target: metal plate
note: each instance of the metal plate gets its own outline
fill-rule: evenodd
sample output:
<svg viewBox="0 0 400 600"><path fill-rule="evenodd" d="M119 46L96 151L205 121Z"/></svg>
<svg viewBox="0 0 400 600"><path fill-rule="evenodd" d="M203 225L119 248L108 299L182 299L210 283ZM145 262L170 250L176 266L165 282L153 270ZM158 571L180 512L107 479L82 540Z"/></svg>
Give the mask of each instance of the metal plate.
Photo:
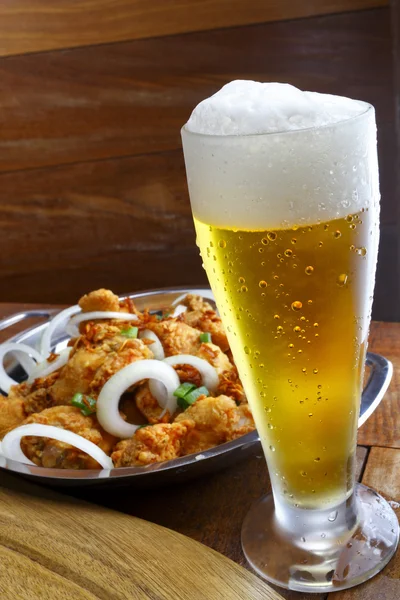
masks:
<svg viewBox="0 0 400 600"><path fill-rule="evenodd" d="M0 468L18 473L44 484L55 486L107 486L130 485L137 487L153 487L198 477L222 469L243 459L257 451L262 452L258 433L254 431L236 440L217 446L206 451L165 462L139 467L127 467L109 470L74 470L52 469L23 464L0 456ZM362 396L359 425L365 422L379 404L390 382L393 370L391 363L380 355L368 353L366 363L369 368L369 377ZM181 296L190 293L197 294L214 302L210 288L171 288L124 295L132 298L140 311L146 308L156 311L168 307ZM4 330L18 322L33 316L51 317L56 311L46 309L16 313L0 321L0 330ZM45 323L26 330L12 337L7 341L22 342L37 348L41 336L47 324ZM65 332L61 332L55 336L55 350L59 351L65 347L69 338ZM22 371L17 368L16 363L10 362L7 371L18 380L22 375Z"/></svg>

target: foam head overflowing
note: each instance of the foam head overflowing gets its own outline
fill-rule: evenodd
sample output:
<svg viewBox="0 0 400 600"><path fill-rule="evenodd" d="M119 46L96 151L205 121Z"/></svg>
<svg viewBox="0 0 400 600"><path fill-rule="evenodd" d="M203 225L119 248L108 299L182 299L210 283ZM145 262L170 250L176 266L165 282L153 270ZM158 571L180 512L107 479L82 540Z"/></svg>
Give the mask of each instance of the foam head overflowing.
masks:
<svg viewBox="0 0 400 600"><path fill-rule="evenodd" d="M201 102L194 110L185 128L193 132L211 135L243 135L282 132L329 125L364 112L366 108L365 103L341 97L302 91L292 85L276 83L261 83L252 81L238 80L227 84L217 93Z"/></svg>
<svg viewBox="0 0 400 600"><path fill-rule="evenodd" d="M248 229L282 228L294 225L309 224L338 218L365 208L379 200L376 147L376 134L374 110L366 103L341 97L302 91L288 84L235 81L226 85L218 92L198 105L182 131L185 159L193 214L203 222L229 228Z"/></svg>

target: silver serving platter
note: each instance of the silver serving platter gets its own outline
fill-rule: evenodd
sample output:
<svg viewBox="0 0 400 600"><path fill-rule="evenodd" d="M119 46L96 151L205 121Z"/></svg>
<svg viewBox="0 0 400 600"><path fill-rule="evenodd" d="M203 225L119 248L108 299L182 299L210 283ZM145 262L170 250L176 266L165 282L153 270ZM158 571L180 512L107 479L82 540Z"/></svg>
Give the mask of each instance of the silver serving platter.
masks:
<svg viewBox="0 0 400 600"><path fill-rule="evenodd" d="M261 452L261 445L257 432L253 431L236 440L217 446L206 451L165 462L153 464L142 467L129 467L107 470L73 470L51 469L24 464L0 456L0 468L17 473L41 483L54 486L102 486L131 485L137 487L152 487L199 477L229 466L257 452ZM391 380L393 369L392 364L386 359L378 354L368 353L366 363L369 368L369 376L362 397L359 422L360 427L374 411L382 399ZM128 294L123 296L132 298L139 310L147 308L153 312L169 306L187 293L197 294L214 302L210 288L196 288L172 288ZM44 309L19 312L0 321L0 330L4 330L26 319L34 317L43 317L48 321L58 310ZM36 347L48 322L44 322L19 333L6 341L21 342ZM55 351L59 351L66 346L69 336L62 331L53 338ZM6 371L17 380L22 380L23 374L16 362L10 361Z"/></svg>

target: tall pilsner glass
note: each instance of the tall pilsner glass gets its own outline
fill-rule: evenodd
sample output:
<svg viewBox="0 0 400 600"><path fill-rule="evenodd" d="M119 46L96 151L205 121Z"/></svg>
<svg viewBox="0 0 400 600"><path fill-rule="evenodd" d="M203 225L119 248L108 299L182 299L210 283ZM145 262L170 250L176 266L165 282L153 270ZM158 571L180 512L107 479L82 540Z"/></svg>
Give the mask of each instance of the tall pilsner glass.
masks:
<svg viewBox="0 0 400 600"><path fill-rule="evenodd" d="M398 522L387 502L373 491L355 482L356 436L379 238L379 191L374 108L366 103L364 112L331 125L294 131L254 135L205 135L182 129L183 146L193 215L202 258L230 342L231 348L253 413L269 469L273 493L262 498L252 507L243 525L242 542L245 555L254 569L269 581L294 590L322 592L349 588L373 576L390 560L398 542Z"/></svg>

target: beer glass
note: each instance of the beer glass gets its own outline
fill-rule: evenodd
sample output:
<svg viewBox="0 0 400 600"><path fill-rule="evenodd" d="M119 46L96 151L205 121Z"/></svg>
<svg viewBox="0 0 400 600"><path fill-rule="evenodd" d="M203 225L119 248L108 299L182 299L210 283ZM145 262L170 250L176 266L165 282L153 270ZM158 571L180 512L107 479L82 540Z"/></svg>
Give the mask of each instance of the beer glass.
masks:
<svg viewBox="0 0 400 600"><path fill-rule="evenodd" d="M374 284L379 234L379 189L374 108L365 103L363 112L333 124L290 131L253 135L205 135L182 129L183 148L197 242L263 446L272 485L272 495L265 496L251 508L242 529L242 548L251 566L268 581L293 590L323 592L348 588L368 579L384 567L394 553L399 538L398 522L390 506L376 492L355 483L356 436Z"/></svg>

